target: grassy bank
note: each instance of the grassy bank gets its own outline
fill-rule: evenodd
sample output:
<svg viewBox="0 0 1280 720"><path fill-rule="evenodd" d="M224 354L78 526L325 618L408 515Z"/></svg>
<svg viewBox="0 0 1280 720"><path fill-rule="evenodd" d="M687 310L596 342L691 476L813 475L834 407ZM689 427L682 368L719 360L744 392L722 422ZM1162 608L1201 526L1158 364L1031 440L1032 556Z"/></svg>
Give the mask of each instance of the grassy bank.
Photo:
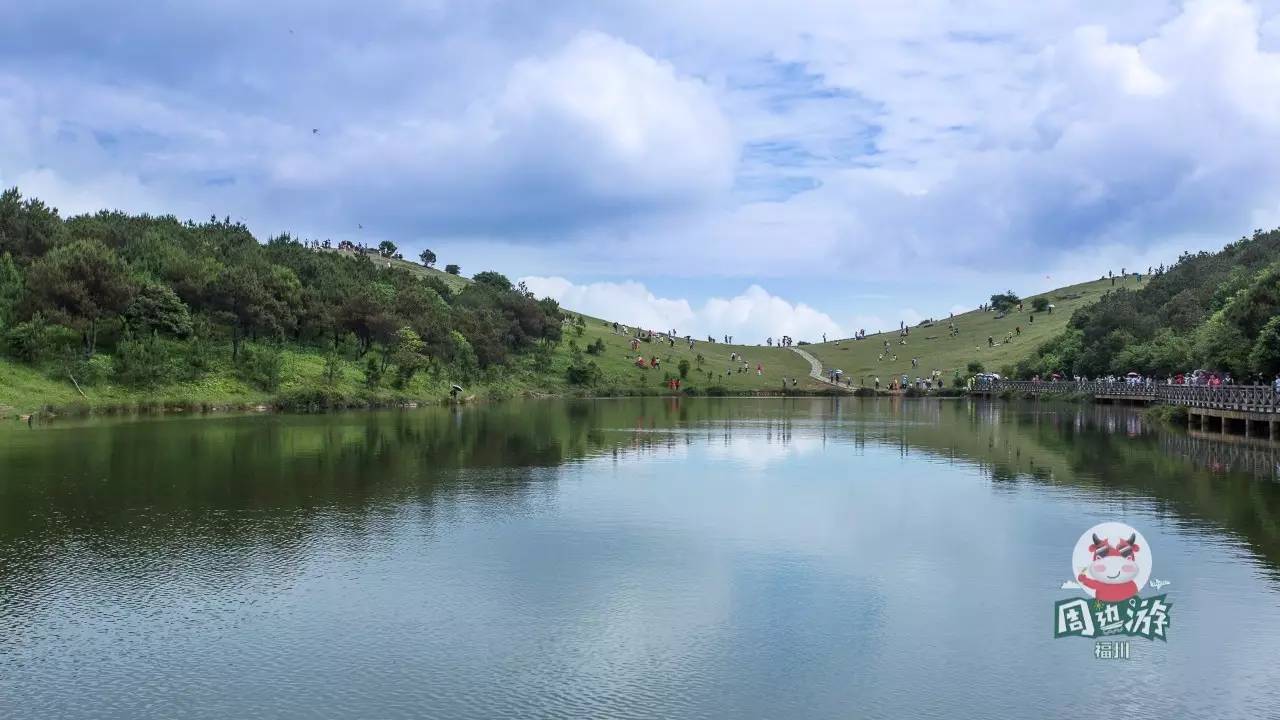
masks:
<svg viewBox="0 0 1280 720"><path fill-rule="evenodd" d="M454 377L445 369L424 370L401 388L386 383L371 387L365 381L363 358L343 357L332 381L326 377L326 356L321 348L293 345L284 347L280 387L266 392L243 379L230 360L230 347L216 347L207 370L199 379L167 383L150 387L132 387L107 379L77 378L79 389L58 365L33 366L0 357L0 418L40 411L79 414L164 410L218 410L265 406L278 409L304 410L445 402L455 381L464 387L464 397L477 400L495 400L521 396L604 396L669 394L664 375L679 376L680 361L689 363L680 390L687 395L781 394L785 377L787 393L824 393L830 390L808 377L809 364L793 352L785 349L697 342L692 350L686 343L641 342L637 353L630 350L631 337L613 331L611 323L584 317L585 327L567 324L564 339L548 353L517 356L507 365L469 377ZM596 363L599 378L589 385L571 384L566 377L577 347L581 361ZM640 369L633 364L637 354L660 360L659 369ZM730 353L739 353L750 366L748 372L740 372L741 362L730 361ZM95 363L110 368L112 357L104 352ZM599 354L587 354L584 349L595 344Z"/></svg>

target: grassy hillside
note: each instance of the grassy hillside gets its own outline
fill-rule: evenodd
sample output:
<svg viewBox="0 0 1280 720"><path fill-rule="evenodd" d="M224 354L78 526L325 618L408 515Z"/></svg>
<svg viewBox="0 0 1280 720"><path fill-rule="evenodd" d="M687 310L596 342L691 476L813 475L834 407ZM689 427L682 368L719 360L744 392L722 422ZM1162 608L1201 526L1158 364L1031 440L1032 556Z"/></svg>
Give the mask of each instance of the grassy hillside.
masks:
<svg viewBox="0 0 1280 720"><path fill-rule="evenodd" d="M911 378L927 376L934 369L940 370L949 384L957 369L964 375L966 366L973 361L979 362L989 371L998 372L1033 354L1039 345L1061 333L1075 310L1096 301L1113 288L1135 288L1141 285L1131 277L1112 284L1110 280L1100 280L1066 287L1024 298L1024 312L1011 312L1004 318L996 319L997 313L973 311L957 315L953 320L960 332L955 336L950 335L947 315L940 315L932 326L912 327L903 346L896 331L870 335L864 340L844 340L805 346L827 369L840 368L856 385L863 377L870 386L877 375L886 384L893 375L907 374ZM1046 297L1055 307L1052 313L1036 313L1031 321L1031 300L1036 297ZM1019 325L1022 332L1010 342L1005 342L1006 335ZM890 342L887 356L881 359L886 339ZM988 336L995 338L996 347L987 347ZM919 366L912 368L912 356L919 358Z"/></svg>
<svg viewBox="0 0 1280 720"><path fill-rule="evenodd" d="M384 267L404 269L427 278L433 278L441 281L455 292L460 291L472 282L469 278L448 273L435 267L426 267L418 263L403 259L387 258L379 257L375 252L362 253ZM357 251L341 250L333 248L328 251L351 257L359 257L363 254Z"/></svg>
<svg viewBox="0 0 1280 720"><path fill-rule="evenodd" d="M277 392L262 392L240 378L226 348L218 347L209 371L197 381L169 383L149 388L131 387L107 380L96 382L78 377L83 396L55 364L37 368L0 356L0 418L46 409L75 412L109 412L153 408L188 409L230 408L263 405L302 409L318 406L353 406L413 402L441 402L448 397L451 383L460 382L470 398L491 399L544 394L666 394L664 374L678 375L679 360L688 360L690 368L681 390L732 394L781 391L783 378L797 378L797 391L821 390L823 386L808 377L809 364L790 350L699 342L692 350L678 341L673 349L667 342L641 343L640 354L660 358L660 370L635 368L629 336L613 332L611 323L588 317L580 335L574 324L566 325L565 338L548 356L525 355L472 379L454 378L446 368L420 374L402 389L365 387L362 360L342 359L340 372L331 384L325 377L325 356L321 351L299 346L286 346L281 384ZM602 379L590 390L572 386L564 377L571 360L571 344L583 349L598 339L605 345L602 354L581 356L601 367ZM751 371L741 374L728 356L740 352L750 364ZM102 353L98 362L106 366L113 362L109 353ZM762 364L762 375L755 374L756 364Z"/></svg>

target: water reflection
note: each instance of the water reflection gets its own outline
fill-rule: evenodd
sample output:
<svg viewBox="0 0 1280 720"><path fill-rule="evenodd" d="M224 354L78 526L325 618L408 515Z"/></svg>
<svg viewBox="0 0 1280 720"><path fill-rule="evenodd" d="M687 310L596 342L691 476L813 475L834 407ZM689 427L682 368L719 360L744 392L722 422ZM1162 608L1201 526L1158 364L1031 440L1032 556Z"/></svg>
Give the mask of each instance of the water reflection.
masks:
<svg viewBox="0 0 1280 720"><path fill-rule="evenodd" d="M192 717L841 716L1076 716L1090 710L1082 685L1121 695L1128 684L1065 643L1045 643L1048 610L1070 571L1059 545L1099 518L1128 517L1150 537L1180 602L1176 637L1135 670L1160 696L1144 705L1128 694L1111 709L1129 716L1157 707L1168 713L1257 715L1276 698L1232 683L1274 684L1280 677L1260 661L1280 639L1280 493L1274 448L1166 430L1121 407L832 398L671 400L646 398L348 414L95 422L0 428L0 715L7 717L168 717L187 709ZM1206 653L1227 639L1235 654L1208 665Z"/></svg>

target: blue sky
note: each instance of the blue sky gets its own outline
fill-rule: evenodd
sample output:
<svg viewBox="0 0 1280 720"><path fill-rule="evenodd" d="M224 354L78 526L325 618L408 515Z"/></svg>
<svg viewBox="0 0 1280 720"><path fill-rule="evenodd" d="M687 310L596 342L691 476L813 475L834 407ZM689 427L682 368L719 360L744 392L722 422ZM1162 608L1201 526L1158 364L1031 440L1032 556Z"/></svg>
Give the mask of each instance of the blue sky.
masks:
<svg viewBox="0 0 1280 720"><path fill-rule="evenodd" d="M1280 10L1273 2L863 2L659 1L470 2L385 0L186 3L157 0L109 2L12 3L0 28L0 182L74 213L106 208L243 219L261 237L285 231L311 238L395 241L409 257L427 246L468 273L495 268L577 309L640 324L755 341L783 334L804 338L884 327L974 306L996 290L1034 291L1172 259L1184 248L1211 248L1280 220Z"/></svg>

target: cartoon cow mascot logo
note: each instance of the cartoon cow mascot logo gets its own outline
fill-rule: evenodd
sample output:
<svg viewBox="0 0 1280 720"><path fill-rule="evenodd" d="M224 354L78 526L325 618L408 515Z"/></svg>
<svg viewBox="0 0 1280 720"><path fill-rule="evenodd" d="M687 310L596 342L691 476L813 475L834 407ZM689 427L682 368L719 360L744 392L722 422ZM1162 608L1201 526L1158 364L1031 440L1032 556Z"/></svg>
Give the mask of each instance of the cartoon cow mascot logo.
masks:
<svg viewBox="0 0 1280 720"><path fill-rule="evenodd" d="M1146 585L1152 569L1151 552L1144 537L1129 525L1116 522L1101 523L1086 531L1077 542L1073 555L1073 568L1076 580L1087 594L1102 602L1113 603L1123 602L1136 595Z"/></svg>

